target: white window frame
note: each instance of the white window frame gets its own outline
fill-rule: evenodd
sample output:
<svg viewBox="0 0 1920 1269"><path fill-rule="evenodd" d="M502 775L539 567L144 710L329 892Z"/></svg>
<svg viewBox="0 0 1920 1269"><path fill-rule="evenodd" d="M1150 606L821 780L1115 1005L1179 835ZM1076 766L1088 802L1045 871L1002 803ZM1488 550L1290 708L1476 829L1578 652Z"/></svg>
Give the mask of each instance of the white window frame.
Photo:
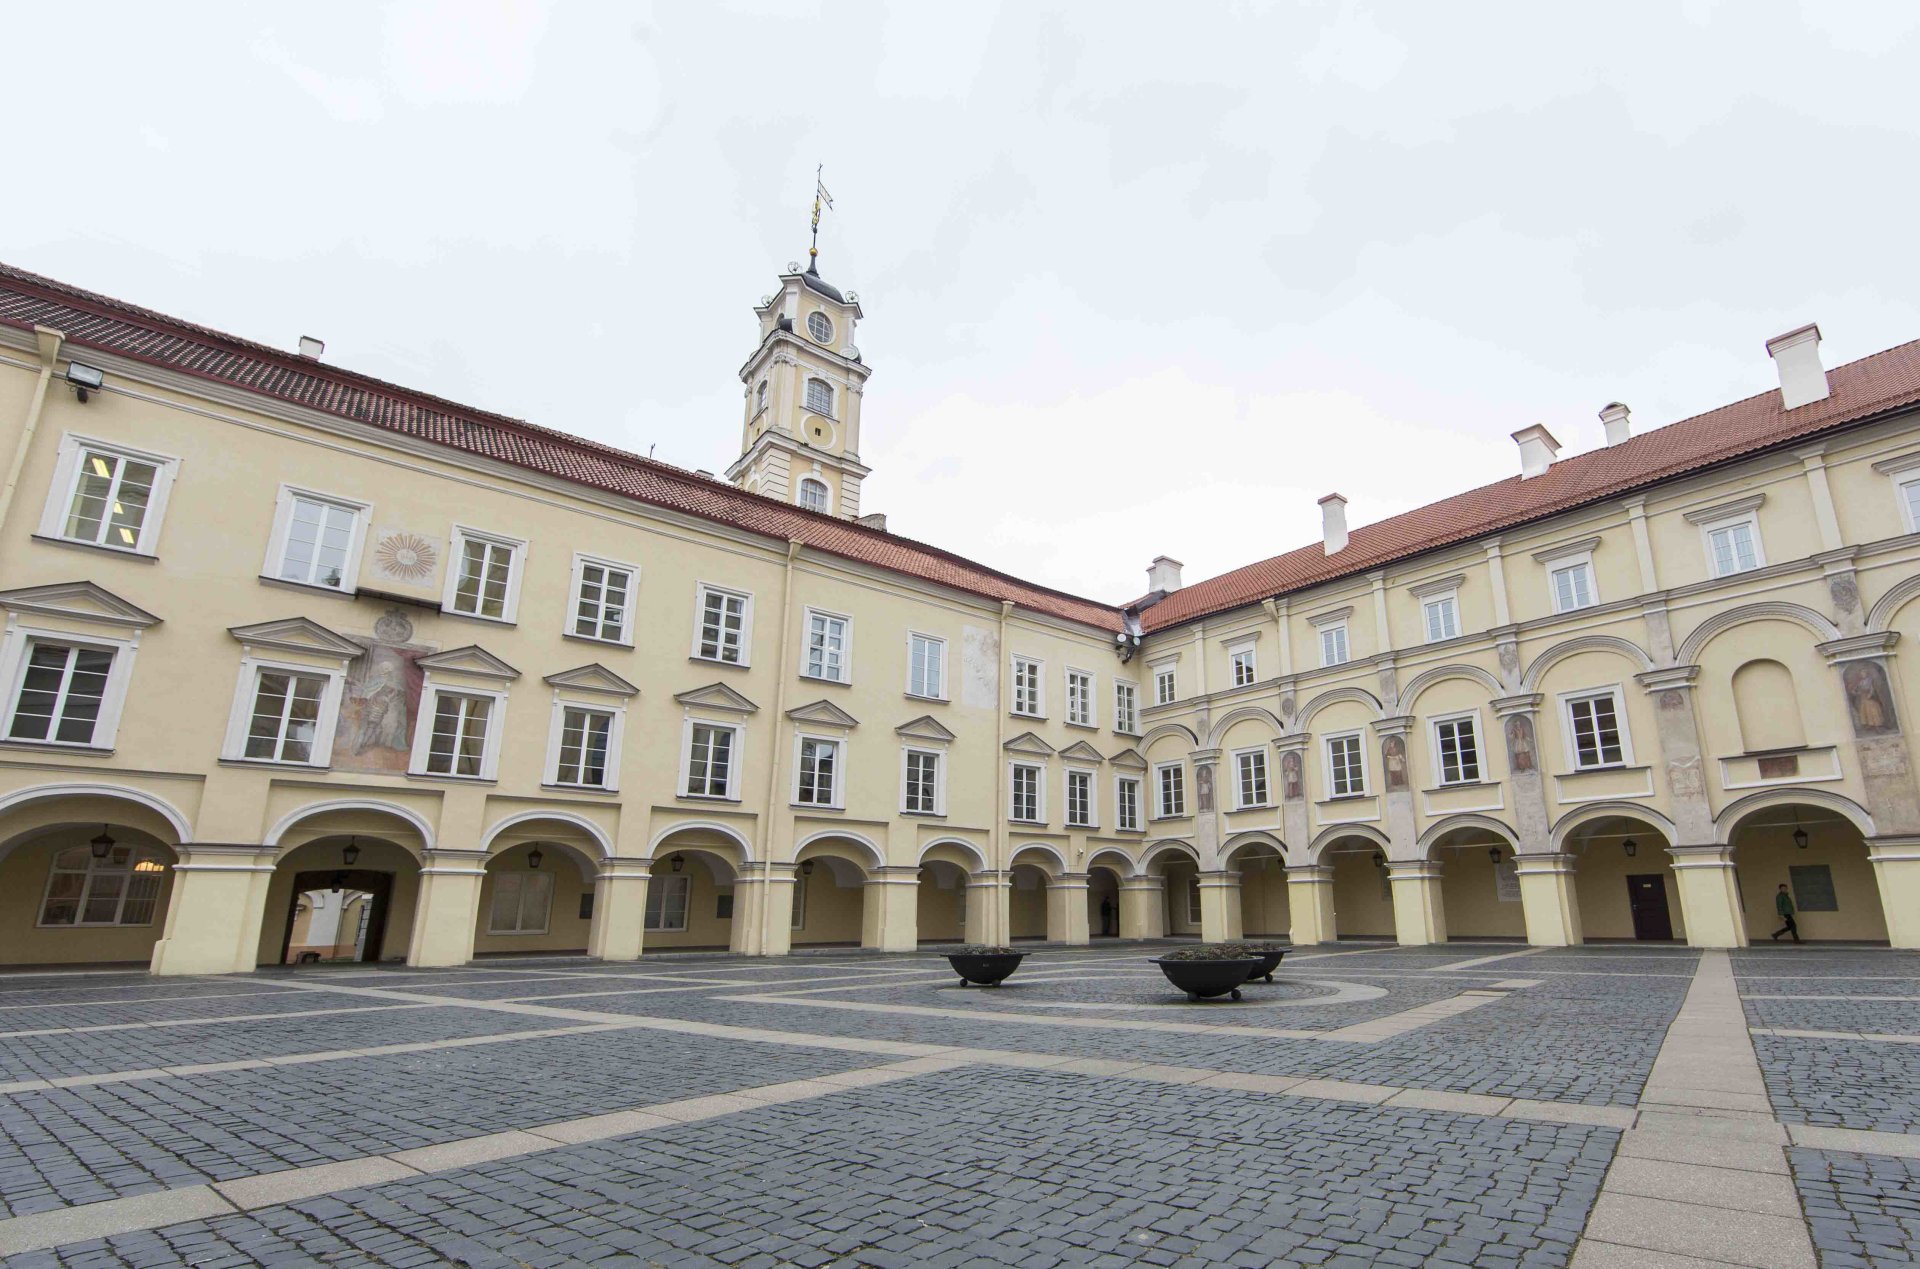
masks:
<svg viewBox="0 0 1920 1269"><path fill-rule="evenodd" d="M618 792L620 763L624 734L626 707L566 699L556 694L552 704L543 784L555 788L610 792ZM565 728L565 714L569 709L608 716L609 722L604 782L597 785L562 782L560 768Z"/></svg>
<svg viewBox="0 0 1920 1269"><path fill-rule="evenodd" d="M1460 637L1462 630L1458 589L1449 589L1420 596L1424 643L1444 642ZM1435 633L1436 616L1441 628Z"/></svg>
<svg viewBox="0 0 1920 1269"><path fill-rule="evenodd" d="M130 845L127 866L124 870L102 867L111 860L97 860L88 852L84 871L58 868L57 863L61 854L75 847L69 846L55 851L48 864L46 878L35 913L35 929L82 929L149 928L165 915L159 901L159 892L165 885L166 863L156 852ZM92 883L97 874L124 871L126 880L117 899L114 921L83 921L92 890ZM75 920L71 922L47 922L46 911L55 877L63 873L71 875L78 871L83 878L80 894L76 900ZM147 920L140 922L126 922L121 919L130 900L136 875L152 875L153 870L141 870L138 866L143 860L160 864L159 875L155 880L150 912Z"/></svg>
<svg viewBox="0 0 1920 1269"><path fill-rule="evenodd" d="M1234 793L1234 810L1240 810L1273 806L1272 770L1264 745L1232 750L1232 773ZM1243 769L1245 759L1258 759L1260 782L1266 796L1256 801L1245 800L1245 777Z"/></svg>
<svg viewBox="0 0 1920 1269"><path fill-rule="evenodd" d="M1756 509L1700 522L1699 526L1709 577L1713 579L1736 576L1766 567L1767 562ZM1725 572L1719 569L1713 543L1714 533L1736 529L1742 526L1749 530L1755 561L1751 569L1734 568Z"/></svg>
<svg viewBox="0 0 1920 1269"><path fill-rule="evenodd" d="M702 581L696 585L696 602L694 606L692 640L690 658L705 663L750 668L754 601L752 592ZM738 660L729 660L720 655L702 656L703 627L708 597L711 593L742 601L739 655Z"/></svg>
<svg viewBox="0 0 1920 1269"><path fill-rule="evenodd" d="M835 407L837 392L835 386L828 380L818 375L808 375L803 383L802 390L803 408L808 412L832 419L836 418ZM824 389L826 403L824 407L816 405L812 388L817 383Z"/></svg>
<svg viewBox="0 0 1920 1269"><path fill-rule="evenodd" d="M222 760L307 769L325 769L329 767L339 710L344 691L345 671L340 668L322 668L290 661L256 657L243 653L221 754ZM267 672L324 678L326 682L321 699L313 746L314 760L304 763L272 758L247 757L246 751L260 675Z"/></svg>
<svg viewBox="0 0 1920 1269"><path fill-rule="evenodd" d="M1617 770L1635 765L1625 695L1619 684L1564 692L1557 697L1563 731L1567 769L1575 772ZM1573 709L1576 702L1611 697L1618 734L1621 757L1618 763L1581 764L1578 759L1578 747Z"/></svg>
<svg viewBox="0 0 1920 1269"><path fill-rule="evenodd" d="M1007 817L1010 822L1034 825L1046 824L1046 793L1045 764L1026 760L1010 760L1007 764ZM1033 773L1034 813L1031 818L1019 816L1016 798L1016 770Z"/></svg>
<svg viewBox="0 0 1920 1269"><path fill-rule="evenodd" d="M508 937L544 935L550 931L554 894L553 873L532 870L503 870L496 871L488 900L488 935ZM502 883L512 880L515 890L520 891L527 879L543 881L546 901L543 907L538 928L520 926L510 929L499 928L495 923L495 906ZM524 916L525 895L520 893L516 907L518 912Z"/></svg>
<svg viewBox="0 0 1920 1269"><path fill-rule="evenodd" d="M1065 767L1063 774L1063 809L1065 827L1073 828L1097 829L1099 825L1097 789L1097 773L1093 768L1079 767ZM1074 816L1072 789L1076 777L1085 778L1085 814L1077 820Z"/></svg>
<svg viewBox="0 0 1920 1269"><path fill-rule="evenodd" d="M76 751L113 749L129 688L139 637L121 639L92 635L77 635L72 632L10 624L4 644L0 646L0 685L4 685L5 697L0 699L0 743ZM110 652L112 659L91 739L87 743L11 736L33 645L42 643L73 647L84 647Z"/></svg>
<svg viewBox="0 0 1920 1269"><path fill-rule="evenodd" d="M634 617L641 570L637 565L597 555L576 552L573 557L569 593L569 602L562 631L566 637L626 647L634 646ZM598 634L581 634L577 628L585 571L588 566L596 566L604 570L620 571L627 574L626 602L619 634L612 638ZM596 621L596 629L603 623Z"/></svg>
<svg viewBox="0 0 1920 1269"><path fill-rule="evenodd" d="M795 506L822 514L833 514L834 506L834 497L831 485L819 476L809 474L801 477L794 482L793 491L793 502ZM809 505L804 495L808 485L818 486L824 495L821 506L816 507Z"/></svg>
<svg viewBox="0 0 1920 1269"><path fill-rule="evenodd" d="M808 606L804 609L800 677L818 681L845 685L852 682L852 653L854 625L853 618L848 615ZM813 628L816 620L830 623L839 622L841 643L838 673L812 673ZM823 646L823 669L827 668Z"/></svg>
<svg viewBox="0 0 1920 1269"><path fill-rule="evenodd" d="M1139 683L1129 680L1116 679L1114 683L1115 691L1115 710L1113 730L1118 734L1139 735Z"/></svg>
<svg viewBox="0 0 1920 1269"><path fill-rule="evenodd" d="M738 801L745 730L742 724L702 718L689 717L684 721L677 781L674 794L678 798L705 801ZM688 786L691 770L691 746L695 728L706 728L731 732L726 790L722 794L689 792Z"/></svg>
<svg viewBox="0 0 1920 1269"><path fill-rule="evenodd" d="M689 917L691 909L691 875L667 873L650 877L647 903L643 907L643 931L652 933L685 932L689 927ZM676 889L683 891L680 901L680 923L676 925L666 924L669 893ZM650 910L657 909L661 923L653 925Z"/></svg>
<svg viewBox="0 0 1920 1269"><path fill-rule="evenodd" d="M1186 803L1186 764L1182 759L1154 764L1153 779L1155 802L1153 819L1158 820L1185 818L1188 813ZM1177 786L1178 804L1171 810L1168 806L1166 773L1171 771L1178 774Z"/></svg>
<svg viewBox="0 0 1920 1269"><path fill-rule="evenodd" d="M1124 774L1115 776L1116 831L1129 832L1143 832L1142 803L1144 797L1143 780L1139 774ZM1121 792L1123 786L1133 785L1132 816L1126 815L1127 803Z"/></svg>
<svg viewBox="0 0 1920 1269"><path fill-rule="evenodd" d="M913 698L945 702L950 699L947 693L947 641L941 637L910 630L907 634L907 672L906 695ZM916 691L914 680L914 662L916 641L924 643L930 648L929 657L938 679L937 690L932 692Z"/></svg>
<svg viewBox="0 0 1920 1269"><path fill-rule="evenodd" d="M434 681L430 674L422 689L408 771L410 775L457 781L492 781L497 779L508 693L504 691ZM464 775L448 772L433 772L428 769L434 723L437 716L439 697L443 694L488 698L492 699L483 746L480 772L476 775Z"/></svg>
<svg viewBox="0 0 1920 1269"><path fill-rule="evenodd" d="M1065 693L1067 715L1065 720L1068 724L1086 727L1097 727L1097 713L1094 699L1097 689L1097 676L1091 671L1068 667L1064 671ZM1077 681L1080 685L1076 691Z"/></svg>
<svg viewBox="0 0 1920 1269"><path fill-rule="evenodd" d="M527 541L455 523L452 530L442 601L442 611L449 615L501 624L516 623L521 587L527 565ZM510 553L509 572L502 613L498 616L464 612L454 607L466 548L471 541L509 548Z"/></svg>
<svg viewBox="0 0 1920 1269"><path fill-rule="evenodd" d="M1229 666L1229 679L1234 688L1250 686L1259 682L1256 642L1249 640L1235 642L1227 647ZM1244 680L1241 672L1245 668Z"/></svg>
<svg viewBox="0 0 1920 1269"><path fill-rule="evenodd" d="M1169 705L1178 701L1178 688L1177 661L1167 661L1150 666L1154 688L1154 707Z"/></svg>
<svg viewBox="0 0 1920 1269"><path fill-rule="evenodd" d="M1920 466L1903 466L1893 473L1893 484L1905 530L1909 534L1920 532L1920 508L1915 507L1916 501L1920 501Z"/></svg>
<svg viewBox="0 0 1920 1269"><path fill-rule="evenodd" d="M285 585L302 586L334 593L356 594L367 530L371 516L371 503L283 483L278 489L274 519L261 575L264 579ZM352 518L341 586L330 586L323 582L287 578L281 575L293 520L294 504L300 498L349 512Z"/></svg>
<svg viewBox="0 0 1920 1269"><path fill-rule="evenodd" d="M181 459L79 434L64 433L57 451L53 481L42 514L39 532L43 537L95 547L106 550L151 557L157 555L157 541ZM147 509L135 546L127 547L75 538L66 534L66 525L80 473L81 453L87 448L122 459L155 465L156 471Z"/></svg>
<svg viewBox="0 0 1920 1269"><path fill-rule="evenodd" d="M1320 652L1320 668L1324 670L1337 665L1344 665L1353 659L1353 634L1347 628L1347 619L1343 617L1314 627L1319 636ZM1339 660L1330 659L1327 654L1331 649L1327 646L1330 641L1337 641L1340 646Z"/></svg>
<svg viewBox="0 0 1920 1269"><path fill-rule="evenodd" d="M1018 716L1045 719L1045 661L1014 653L1010 658L1010 713ZM1023 667L1030 682L1032 701L1029 708L1022 708L1022 689Z"/></svg>
<svg viewBox="0 0 1920 1269"><path fill-rule="evenodd" d="M827 809L844 809L848 781L846 767L848 747L845 737L818 732L796 730L793 741L792 760L792 777L790 783L790 801L793 806L810 810ZM817 746L830 746L832 750L830 798L824 800L803 800L801 787L803 754L808 743Z"/></svg>
<svg viewBox="0 0 1920 1269"><path fill-rule="evenodd" d="M1480 724L1478 711L1464 711L1430 718L1428 726L1431 747L1434 780L1437 787L1452 787L1486 782L1487 774L1486 735ZM1463 723L1471 728L1474 752L1474 772L1471 778L1464 777L1449 779L1446 770L1446 745L1442 735L1443 727L1456 726Z"/></svg>
<svg viewBox="0 0 1920 1269"><path fill-rule="evenodd" d="M1573 612L1596 606L1599 602L1596 576L1591 557L1587 554L1552 561L1546 567L1550 604L1555 613ZM1564 574L1585 580L1586 602L1579 602L1578 596L1563 597L1558 582L1559 577Z"/></svg>
<svg viewBox="0 0 1920 1269"><path fill-rule="evenodd" d="M903 814L941 816L946 814L947 753L943 749L922 745L907 745L902 747L900 805ZM908 798L910 760L915 755L934 759L934 776L931 808L925 809L913 807Z"/></svg>
<svg viewBox="0 0 1920 1269"><path fill-rule="evenodd" d="M1368 796L1371 786L1369 765L1365 732L1356 730L1325 735L1322 739L1322 755L1325 772L1324 786L1327 800ZM1358 786L1342 791L1337 788L1337 766L1334 756L1334 743L1353 741L1357 752L1359 773Z"/></svg>

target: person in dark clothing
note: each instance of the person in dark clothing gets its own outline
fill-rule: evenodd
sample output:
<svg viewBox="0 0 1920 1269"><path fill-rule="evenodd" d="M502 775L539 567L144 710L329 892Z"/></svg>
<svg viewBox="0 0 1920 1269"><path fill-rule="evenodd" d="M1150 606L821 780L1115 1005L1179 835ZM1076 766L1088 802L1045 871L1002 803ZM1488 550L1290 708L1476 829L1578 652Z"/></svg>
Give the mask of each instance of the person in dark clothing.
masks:
<svg viewBox="0 0 1920 1269"><path fill-rule="evenodd" d="M1779 887L1776 896L1776 910L1783 922L1782 928L1773 932L1771 937L1775 942L1783 934L1792 934L1794 943L1802 942L1797 930L1794 905L1787 885L1783 883Z"/></svg>
<svg viewBox="0 0 1920 1269"><path fill-rule="evenodd" d="M1111 900L1103 898L1100 907L1100 923L1102 936L1109 936L1118 932L1113 929L1113 921L1114 909Z"/></svg>

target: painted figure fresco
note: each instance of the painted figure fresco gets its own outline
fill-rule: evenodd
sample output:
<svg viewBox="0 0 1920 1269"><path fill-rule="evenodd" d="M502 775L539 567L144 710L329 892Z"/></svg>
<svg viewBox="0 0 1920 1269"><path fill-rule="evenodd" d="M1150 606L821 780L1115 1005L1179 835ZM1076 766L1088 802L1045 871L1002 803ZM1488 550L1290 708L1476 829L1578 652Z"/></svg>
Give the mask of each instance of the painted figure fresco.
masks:
<svg viewBox="0 0 1920 1269"><path fill-rule="evenodd" d="M1841 674L1852 724L1858 736L1872 736L1888 734L1899 730L1885 669L1876 661L1856 661L1848 664Z"/></svg>
<svg viewBox="0 0 1920 1269"><path fill-rule="evenodd" d="M1403 737L1397 735L1386 737L1382 743L1383 765L1385 770L1386 788L1389 793L1406 791L1409 787L1406 744Z"/></svg>
<svg viewBox="0 0 1920 1269"><path fill-rule="evenodd" d="M1516 714L1509 717L1505 725L1505 732L1509 755L1510 769L1514 774L1534 772L1537 768L1534 731L1531 720L1523 714Z"/></svg>
<svg viewBox="0 0 1920 1269"><path fill-rule="evenodd" d="M367 772L403 773L407 770L424 677L416 662L428 649L367 642L367 653L351 663L345 683L332 759L334 769Z"/></svg>

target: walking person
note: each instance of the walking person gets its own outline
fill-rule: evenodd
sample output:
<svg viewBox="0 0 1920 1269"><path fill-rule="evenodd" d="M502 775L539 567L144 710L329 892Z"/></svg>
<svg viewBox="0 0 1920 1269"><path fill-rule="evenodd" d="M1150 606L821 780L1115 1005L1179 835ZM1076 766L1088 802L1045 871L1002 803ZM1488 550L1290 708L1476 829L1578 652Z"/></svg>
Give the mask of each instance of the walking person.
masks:
<svg viewBox="0 0 1920 1269"><path fill-rule="evenodd" d="M1783 883L1779 886L1775 902L1777 912L1783 922L1782 927L1771 935L1772 940L1777 941L1782 934L1792 934L1795 944L1803 942L1798 933L1793 902L1787 885Z"/></svg>

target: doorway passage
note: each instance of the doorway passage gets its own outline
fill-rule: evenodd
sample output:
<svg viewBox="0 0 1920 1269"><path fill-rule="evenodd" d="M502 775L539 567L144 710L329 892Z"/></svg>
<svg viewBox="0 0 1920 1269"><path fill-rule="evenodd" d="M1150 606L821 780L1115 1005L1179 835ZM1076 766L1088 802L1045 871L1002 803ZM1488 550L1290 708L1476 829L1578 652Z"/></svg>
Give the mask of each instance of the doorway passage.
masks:
<svg viewBox="0 0 1920 1269"><path fill-rule="evenodd" d="M278 963L285 965L351 962L376 962L380 961L393 883L393 873L365 870L306 871L296 874Z"/></svg>

